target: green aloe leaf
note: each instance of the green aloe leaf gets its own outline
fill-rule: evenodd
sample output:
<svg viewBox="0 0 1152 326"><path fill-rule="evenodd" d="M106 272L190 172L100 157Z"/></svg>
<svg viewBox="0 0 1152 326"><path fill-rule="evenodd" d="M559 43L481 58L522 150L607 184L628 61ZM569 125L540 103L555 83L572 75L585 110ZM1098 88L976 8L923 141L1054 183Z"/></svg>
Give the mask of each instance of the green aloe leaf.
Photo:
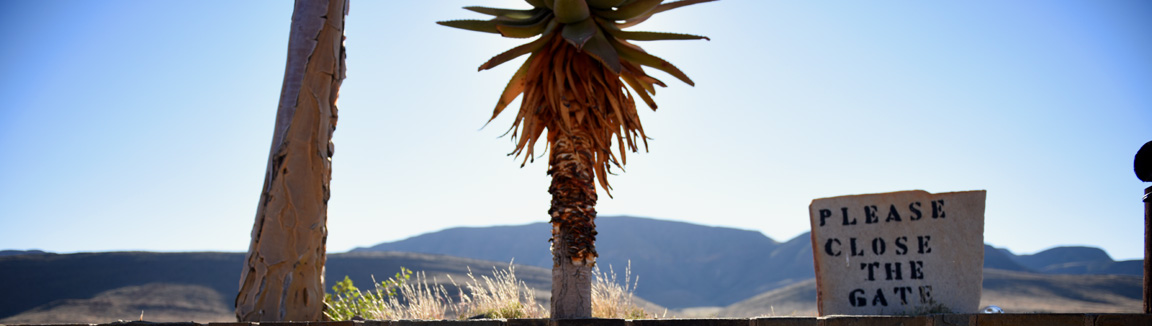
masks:
<svg viewBox="0 0 1152 326"><path fill-rule="evenodd" d="M618 41L611 43L620 55L624 59L640 65L647 66L663 71L679 79L689 85L694 86L694 82L685 74L672 64L665 60L632 47L632 45L620 43L624 41L616 40Z"/></svg>
<svg viewBox="0 0 1152 326"><path fill-rule="evenodd" d="M623 69L619 55L609 40L602 31L598 29L594 29L595 33L584 46L583 51L600 61L603 65L609 68L614 73L619 75Z"/></svg>
<svg viewBox="0 0 1152 326"><path fill-rule="evenodd" d="M497 24L497 28L502 36L514 38L526 38L535 36L544 33L550 21L549 19L542 19L532 24L525 25L513 24L507 24L501 23Z"/></svg>
<svg viewBox="0 0 1152 326"><path fill-rule="evenodd" d="M667 3L663 3L653 10L653 13L658 13L673 9L695 4L717 1L718 0L683 0Z"/></svg>
<svg viewBox="0 0 1152 326"><path fill-rule="evenodd" d="M498 34L500 33L497 27L497 22L492 20L451 20L449 21L439 21L436 23L445 26L480 32L494 33Z"/></svg>
<svg viewBox="0 0 1152 326"><path fill-rule="evenodd" d="M616 29L618 30L609 30L609 33L615 37L622 39L640 41L674 40L700 40L698 39L710 40L709 37L696 35L675 33L659 32L635 31L625 31Z"/></svg>
<svg viewBox="0 0 1152 326"><path fill-rule="evenodd" d="M637 24L641 23L649 18L653 15L669 10L678 8L689 5L707 2L717 1L715 0L683 0L674 2L661 4L646 14L634 18L628 19L625 22L618 25L619 28L625 28L637 25Z"/></svg>
<svg viewBox="0 0 1152 326"><path fill-rule="evenodd" d="M522 10L512 9L496 8L477 6L469 6L463 8L465 9L479 13L495 16L505 19L514 20L523 20L532 18L536 14L535 10Z"/></svg>
<svg viewBox="0 0 1152 326"><path fill-rule="evenodd" d="M663 0L636 0L632 2L621 6L614 10L597 10L595 14L599 17L614 20L626 20L641 16L655 9Z"/></svg>
<svg viewBox="0 0 1152 326"><path fill-rule="evenodd" d="M593 8L606 10L623 4L625 0L587 0L588 5Z"/></svg>
<svg viewBox="0 0 1152 326"><path fill-rule="evenodd" d="M561 32L561 36L579 50L582 49L585 43L594 36L598 29L592 19L586 19L577 23L565 24Z"/></svg>
<svg viewBox="0 0 1152 326"><path fill-rule="evenodd" d="M557 19L562 23L568 24L586 20L591 14L590 10L585 0L555 0L553 7L553 12Z"/></svg>
<svg viewBox="0 0 1152 326"><path fill-rule="evenodd" d="M529 53L535 52L544 46L550 38L546 37L542 37L532 42L521 45L499 54L495 56L480 66L478 70L480 71L490 69L510 60Z"/></svg>

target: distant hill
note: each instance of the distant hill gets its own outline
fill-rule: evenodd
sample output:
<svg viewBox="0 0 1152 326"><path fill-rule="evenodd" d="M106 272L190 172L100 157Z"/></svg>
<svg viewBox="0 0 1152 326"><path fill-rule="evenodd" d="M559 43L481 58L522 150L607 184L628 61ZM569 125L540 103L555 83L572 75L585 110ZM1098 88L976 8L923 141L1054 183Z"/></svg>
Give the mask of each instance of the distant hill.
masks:
<svg viewBox="0 0 1152 326"><path fill-rule="evenodd" d="M357 248L350 251L351 253L389 251L422 253L446 255L494 261L510 261L514 259L516 263L534 266L551 267L551 255L548 248L547 236L550 232L550 227L545 223L534 223L525 225L482 227L458 227L421 235L395 242L383 243L367 248Z"/></svg>
<svg viewBox="0 0 1152 326"><path fill-rule="evenodd" d="M9 324L43 324L106 323L120 320L135 321L141 318L148 321L235 321L231 306L224 304L225 298L217 291L201 285L184 285L156 283L128 286L102 292L91 298L57 300L22 313L2 319L0 321Z"/></svg>
<svg viewBox="0 0 1152 326"><path fill-rule="evenodd" d="M985 247L984 267L1003 270L1018 271L1033 271L1030 269L1017 262L1018 256L1005 249L997 248L986 244Z"/></svg>
<svg viewBox="0 0 1152 326"><path fill-rule="evenodd" d="M602 217L597 219L597 235L598 264L602 269L613 268L621 272L631 260L632 273L641 277L636 294L657 304L671 308L702 306L724 306L796 280L813 278L810 243L804 236L782 245L756 231L702 226L693 224L634 217ZM546 223L534 223L529 225L449 229L367 248L357 248L353 252L376 251L402 251L449 255L499 261L515 259L517 263L551 268L551 255L547 241L551 227Z"/></svg>
<svg viewBox="0 0 1152 326"><path fill-rule="evenodd" d="M1128 275L1054 275L1009 271L985 268L981 306L997 305L1009 313L1081 313L1085 312L1108 313L1140 313L1142 306L1142 278ZM815 279L810 279L770 291L732 305L720 311L718 315L728 317L752 317L768 315L783 316L813 316L817 314L816 302L817 298Z"/></svg>
<svg viewBox="0 0 1152 326"><path fill-rule="evenodd" d="M135 252L17 255L0 257L0 319L61 299L89 299L109 290L130 286L156 283L198 285L220 293L223 300L232 300L237 292L243 253L157 253Z"/></svg>
<svg viewBox="0 0 1152 326"><path fill-rule="evenodd" d="M46 252L39 250L0 250L0 257L7 256L23 255L36 254L46 254Z"/></svg>
<svg viewBox="0 0 1152 326"><path fill-rule="evenodd" d="M1052 248L1035 254L1016 256L1016 261L1033 271L1050 274L1097 274L1142 275L1143 265L1142 260L1115 261L1105 252L1099 248L1078 246L1065 246Z"/></svg>
<svg viewBox="0 0 1152 326"><path fill-rule="evenodd" d="M1143 260L1136 260L1114 261L1106 252L1099 248L1080 246L1064 246L1051 248L1031 255L1016 255L1007 250L985 245L985 267L1013 271L1025 271L1048 274L1097 275L1143 275Z"/></svg>
<svg viewBox="0 0 1152 326"><path fill-rule="evenodd" d="M653 302L673 309L704 306L727 306L742 300L814 277L810 236L808 232L781 244L759 232L626 216L605 216L597 219L599 263L603 269L610 265L620 270L631 260L632 272L642 278L635 294ZM403 251L458 256L497 261L507 261L515 258L516 262L546 268L551 267L551 256L546 242L550 226L542 222L515 226L454 228L364 248L356 248L353 252L378 251ZM1142 275L1142 260L1115 262L1099 248L1075 247L1059 247L1032 255L1016 255L1007 250L985 245L985 267L1009 271L1060 274L1109 274Z"/></svg>
<svg viewBox="0 0 1152 326"><path fill-rule="evenodd" d="M140 310L145 310L145 319L151 321L189 321L180 316L196 316L198 322L231 321L234 317L222 320L204 319L224 309L230 317L237 290L244 254L210 252L190 253L108 252L100 253L17 255L0 257L0 324L64 321L81 322L74 319L50 319L52 315L73 316L91 313L94 317L138 318ZM371 288L372 274L381 282L399 271L401 266L420 271L442 283L448 283L445 274L452 275L459 282L465 282L468 266L477 276L490 275L493 268L506 268L508 263L426 254L386 252L330 254L326 265L326 281L341 280L347 274L362 290ZM537 297L548 300L551 278L550 271L530 266L519 266L516 271L518 278L537 291ZM181 312L201 312L205 314L181 314ZM120 316L125 311L136 313L127 316ZM116 319L89 321L105 323ZM101 309L108 313L93 313Z"/></svg>

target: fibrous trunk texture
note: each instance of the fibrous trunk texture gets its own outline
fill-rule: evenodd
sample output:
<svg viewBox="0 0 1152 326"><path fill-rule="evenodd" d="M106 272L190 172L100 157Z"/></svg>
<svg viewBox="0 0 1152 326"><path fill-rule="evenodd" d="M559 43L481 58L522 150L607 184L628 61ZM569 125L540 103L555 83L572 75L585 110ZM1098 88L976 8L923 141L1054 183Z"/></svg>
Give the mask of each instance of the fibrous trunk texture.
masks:
<svg viewBox="0 0 1152 326"><path fill-rule="evenodd" d="M549 131L552 138L549 174L553 177L549 192L553 196L549 212L553 228L551 241L554 261L551 305L553 318L559 319L572 318L591 318L592 306L591 283L591 270L594 266L597 256L594 245L596 233L594 220L596 216L595 206L597 199L593 171L594 157L591 137L578 127L570 134L560 131Z"/></svg>
<svg viewBox="0 0 1152 326"><path fill-rule="evenodd" d="M293 13L286 70L264 184L257 210L245 266L241 273L240 288L235 302L237 319L243 322L276 321L322 321L324 287L323 276L326 253L326 224L333 149L331 138L337 122L337 109L335 105L340 85L345 76L343 34L347 0L297 0Z"/></svg>

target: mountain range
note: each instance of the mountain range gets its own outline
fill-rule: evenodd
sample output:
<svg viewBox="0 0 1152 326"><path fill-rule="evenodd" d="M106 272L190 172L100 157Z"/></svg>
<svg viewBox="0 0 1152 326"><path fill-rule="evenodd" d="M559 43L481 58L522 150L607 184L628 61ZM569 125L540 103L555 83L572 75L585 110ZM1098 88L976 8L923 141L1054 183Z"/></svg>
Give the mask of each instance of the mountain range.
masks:
<svg viewBox="0 0 1152 326"><path fill-rule="evenodd" d="M631 273L641 277L637 295L644 298L657 298L654 303L671 308L726 305L792 282L812 277L810 242L799 238L787 243L778 243L758 232L642 218L610 217L597 220L597 235L598 264L603 269L611 268L622 270L631 262ZM455 228L414 237L405 240L356 249L351 252L380 251L397 251L439 254L495 261L513 261L520 264L550 268L552 260L547 239L551 228L546 222L525 225L478 228Z"/></svg>
<svg viewBox="0 0 1152 326"><path fill-rule="evenodd" d="M674 309L704 306L727 306L756 295L814 278L810 235L805 233L785 242L778 242L756 231L704 226L687 223L627 216L610 216L597 219L597 235L598 265L618 269L630 264L633 274L642 277L635 294L657 304ZM510 261L545 268L551 268L551 257L547 241L551 226L542 222L515 226L473 227L453 228L365 248L357 248L351 252L398 251L438 254L496 261ZM1142 275L1143 264L1141 260L1115 261L1101 249L1090 247L1057 247L1030 255L1019 255L985 244L985 267L1009 271L1048 274L1093 274Z"/></svg>
<svg viewBox="0 0 1152 326"><path fill-rule="evenodd" d="M780 243L759 232L623 216L598 218L599 267L621 273L630 263L632 275L639 277L636 295L682 316L704 316L811 315L815 308L815 285L813 277L811 246L808 233ZM229 321L244 253L196 252L185 253L117 252L58 254L35 251L0 251L0 324L71 322L104 323L118 319L135 320L142 309L151 321ZM546 222L525 225L450 229L327 256L326 277L330 285L347 275L363 289L374 277L380 281L405 267L421 272L447 286L445 275L464 281L469 268L477 274L490 274L491 269L506 267L515 259L517 276L536 292L538 299L547 298L551 279ZM1062 312L1135 312L1140 308L1142 260L1115 261L1102 250L1090 247L1057 247L1027 256L985 245L984 301L1017 312L1043 311Z"/></svg>

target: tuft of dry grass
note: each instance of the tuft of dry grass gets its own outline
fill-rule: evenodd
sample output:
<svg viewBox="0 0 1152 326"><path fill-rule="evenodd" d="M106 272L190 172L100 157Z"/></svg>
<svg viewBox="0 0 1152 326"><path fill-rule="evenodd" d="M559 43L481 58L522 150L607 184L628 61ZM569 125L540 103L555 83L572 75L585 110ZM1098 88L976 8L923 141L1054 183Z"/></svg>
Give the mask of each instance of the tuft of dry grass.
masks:
<svg viewBox="0 0 1152 326"><path fill-rule="evenodd" d="M625 270L624 278L622 283L617 282L617 275L610 264L608 273L603 273L598 266L593 270L592 295L592 303L593 317L600 318L645 319L658 318L656 314L647 312L637 305L634 299L634 292L639 280L638 275L634 281L631 277L630 260Z"/></svg>
<svg viewBox="0 0 1152 326"><path fill-rule="evenodd" d="M356 318L375 320L430 320L480 318L500 319L519 318L546 318L550 315L545 307L538 303L533 290L516 278L514 265L510 263L508 268L503 270L494 268L492 276L482 275L478 278L468 269L468 282L461 287L448 275L452 285L460 290L454 299L446 289L434 280L430 283L424 272L416 272L414 278L408 277L413 273L406 269L385 281L374 284L374 289L366 292L358 289L347 278L333 287L336 293L326 298L326 316L332 320L348 320ZM638 306L633 293L638 282L638 277L633 281L629 264L625 271L623 282L618 282L617 273L610 267L606 274L598 268L593 270L592 294L593 298L593 316L599 318L621 318L626 319L657 318L655 314L648 313Z"/></svg>
<svg viewBox="0 0 1152 326"><path fill-rule="evenodd" d="M525 318L545 318L548 314L547 310L541 305L537 303L534 293L523 281L519 281L515 275L515 266L510 263L506 270L500 270L493 268L493 277L482 275L480 279L475 278L469 267L468 276L471 280L464 287L460 287L459 302L454 306L459 318L482 317L492 319ZM464 292L466 287L469 292Z"/></svg>

